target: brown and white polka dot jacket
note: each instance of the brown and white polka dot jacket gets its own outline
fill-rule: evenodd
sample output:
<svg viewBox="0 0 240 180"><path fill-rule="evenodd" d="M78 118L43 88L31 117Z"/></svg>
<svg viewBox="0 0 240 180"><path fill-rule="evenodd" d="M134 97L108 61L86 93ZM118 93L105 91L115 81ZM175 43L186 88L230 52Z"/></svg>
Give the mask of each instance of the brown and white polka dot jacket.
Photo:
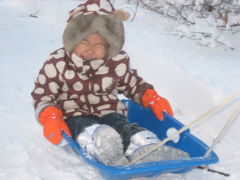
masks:
<svg viewBox="0 0 240 180"><path fill-rule="evenodd" d="M122 94L140 104L141 104L141 97L145 90L149 88L153 88L149 83L144 82L142 78L138 76L136 70L130 69L129 64L129 58L126 52L122 51L115 57L95 60L84 60L73 54L69 54L62 48L52 53L49 58L44 64L38 75L32 95L36 112L36 116L38 117L40 112L47 106L52 105L59 107L62 111L64 115L64 118L72 116L93 114L99 116L101 116L113 112L117 112L121 114L127 114L124 104L119 101L118 94Z"/></svg>

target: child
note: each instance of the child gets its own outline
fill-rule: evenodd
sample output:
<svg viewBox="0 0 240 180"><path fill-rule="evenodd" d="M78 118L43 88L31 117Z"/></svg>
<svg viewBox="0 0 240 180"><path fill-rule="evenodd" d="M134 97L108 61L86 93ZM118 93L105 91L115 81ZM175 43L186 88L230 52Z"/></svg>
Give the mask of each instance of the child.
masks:
<svg viewBox="0 0 240 180"><path fill-rule="evenodd" d="M122 94L140 104L146 107L150 107L159 119L163 119L163 110L173 115L171 108L167 100L161 97L154 91L153 86L145 82L137 74L136 70L130 69L129 64L129 58L126 52L121 49L124 42L124 32L122 20L126 19L127 14L122 11L116 11L112 5L108 0L89 0L70 12L70 16L63 35L63 41L64 47L53 52L43 66L38 75L32 95L37 118L44 129L44 136L52 143L56 145L60 143L62 139L61 132L63 130L74 138L82 148L99 161L107 165L118 166L127 164L131 161L136 158L150 147L160 142L155 134L135 124L128 123L126 107L119 100L117 95ZM179 150L174 149L164 145L163 147L148 155L143 161L152 161L170 159L181 157L187 157L187 154Z"/></svg>

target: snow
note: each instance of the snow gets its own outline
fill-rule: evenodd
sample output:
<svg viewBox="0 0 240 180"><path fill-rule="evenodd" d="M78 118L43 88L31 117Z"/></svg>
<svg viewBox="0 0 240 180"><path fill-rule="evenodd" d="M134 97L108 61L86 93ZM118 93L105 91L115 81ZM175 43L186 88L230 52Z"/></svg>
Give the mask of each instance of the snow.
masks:
<svg viewBox="0 0 240 180"><path fill-rule="evenodd" d="M42 128L35 119L30 94L33 88L35 79L41 66L49 53L62 46L61 38L67 16L68 11L77 6L81 1L59 0L0 0L0 59L1 63L0 70L0 112L1 116L0 125L0 180L49 180L56 179L61 180L69 179L73 180L86 179L103 179L96 170L74 155L70 155L59 147L53 146L45 140L42 134ZM126 36L125 49L130 55L132 65L144 79L154 85L159 94L169 99L174 109L175 117L186 124L192 121L226 98L239 91L240 83L240 60L240 34L226 34L232 41L233 50L225 49L221 47L209 48L200 46L194 41L169 35L166 29L170 26L174 26L174 23L144 9L140 8L134 21L125 22ZM153 178L138 178L138 180L149 179L177 180L181 179L188 180L194 179L203 180L207 179L218 180L237 180L240 176L240 136L238 135L240 123L239 117L221 142L214 148L220 158L220 162L209 167L232 174L227 177L197 169L185 174L166 174ZM192 128L191 132L209 145L218 134L233 111L237 107L236 103L202 122ZM117 6L133 11L134 6L124 4L119 0ZM38 16L38 18L30 17L30 14Z"/></svg>

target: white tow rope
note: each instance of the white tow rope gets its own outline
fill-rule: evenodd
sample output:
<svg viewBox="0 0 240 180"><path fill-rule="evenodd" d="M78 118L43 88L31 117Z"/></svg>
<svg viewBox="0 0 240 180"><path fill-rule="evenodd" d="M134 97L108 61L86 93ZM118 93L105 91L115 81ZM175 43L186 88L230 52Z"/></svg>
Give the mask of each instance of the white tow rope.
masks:
<svg viewBox="0 0 240 180"><path fill-rule="evenodd" d="M217 111L217 110L221 111L230 105L240 100L240 92L238 92L222 101L219 105L215 106L205 113L198 117L198 118L191 122L187 125L183 127L175 133L172 135L166 138L162 141L156 145L154 146L146 152L141 155L129 163L128 165L130 165L134 164L140 160L145 157L149 154L162 146L169 141L172 140L180 134L188 129L208 116L212 113ZM225 131L231 122L236 120L238 116L240 111L239 109L240 107L238 108L237 108L231 116L219 135L216 139L213 145L209 149L205 155L205 156L211 152L213 148L218 142L220 139L221 138L222 138ZM238 109L239 111L236 110ZM219 140L217 140L218 138Z"/></svg>
<svg viewBox="0 0 240 180"><path fill-rule="evenodd" d="M237 107L229 117L223 128L222 127L221 131L217 137L213 140L213 144L209 147L208 151L205 153L204 157L207 157L218 143L220 143L223 138L231 127L232 127L234 123L238 118L240 114L240 103L238 103Z"/></svg>

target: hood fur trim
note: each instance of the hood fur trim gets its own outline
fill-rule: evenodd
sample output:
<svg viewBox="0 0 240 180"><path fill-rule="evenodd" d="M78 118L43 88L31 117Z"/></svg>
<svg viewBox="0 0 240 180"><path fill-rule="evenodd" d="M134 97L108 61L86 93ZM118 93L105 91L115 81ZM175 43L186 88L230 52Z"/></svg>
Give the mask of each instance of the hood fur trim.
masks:
<svg viewBox="0 0 240 180"><path fill-rule="evenodd" d="M65 29L63 36L63 43L66 50L70 53L71 53L75 46L85 39L88 35L93 33L97 33L103 37L107 42L109 46L108 53L107 52L108 57L113 57L117 55L120 51L124 43L124 31L123 24L119 18L115 15L114 14L104 15L94 15L96 14L82 15L80 14L75 17L70 21Z"/></svg>

